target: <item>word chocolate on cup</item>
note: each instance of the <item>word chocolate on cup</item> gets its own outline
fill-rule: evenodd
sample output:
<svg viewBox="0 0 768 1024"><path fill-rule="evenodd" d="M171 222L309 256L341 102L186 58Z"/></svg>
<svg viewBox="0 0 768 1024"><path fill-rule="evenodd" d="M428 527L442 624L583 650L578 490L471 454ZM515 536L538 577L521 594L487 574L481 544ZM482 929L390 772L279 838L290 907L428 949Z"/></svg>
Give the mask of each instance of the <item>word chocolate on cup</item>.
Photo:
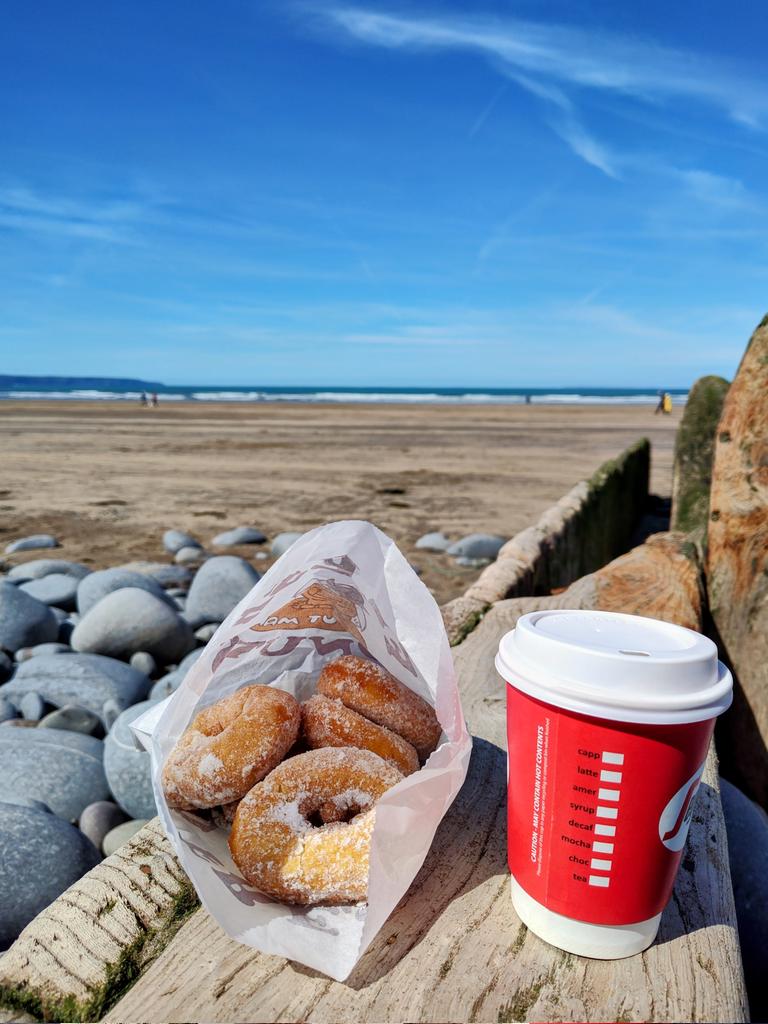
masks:
<svg viewBox="0 0 768 1024"><path fill-rule="evenodd" d="M641 952L653 942L681 859L716 717L729 707L732 697L732 676L718 660L715 643L696 632L658 620L609 612L556 610L527 614L501 640L495 665L507 684L509 772L508 795L508 851L513 903L523 922L543 939L567 951L605 960Z"/></svg>

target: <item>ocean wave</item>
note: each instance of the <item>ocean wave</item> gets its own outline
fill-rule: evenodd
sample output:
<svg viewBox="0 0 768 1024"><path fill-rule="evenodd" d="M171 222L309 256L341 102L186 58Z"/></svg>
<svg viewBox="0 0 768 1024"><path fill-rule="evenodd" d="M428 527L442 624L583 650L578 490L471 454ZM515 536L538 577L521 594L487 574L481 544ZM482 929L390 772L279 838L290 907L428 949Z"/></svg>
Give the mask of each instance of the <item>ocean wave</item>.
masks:
<svg viewBox="0 0 768 1024"><path fill-rule="evenodd" d="M0 391L0 399L16 400L20 399L47 400L96 401L130 401L138 403L141 397L141 392L123 392L73 389L66 391L54 391L10 390ZM158 393L159 399L163 401L189 401L189 395L182 393ZM144 392L148 396L150 392Z"/></svg>
<svg viewBox="0 0 768 1024"><path fill-rule="evenodd" d="M338 391L330 389L299 391L288 389L278 391L225 389L205 391L191 390L187 391L158 392L159 403L186 401L211 402L261 402L383 404L480 404L516 405L525 403L551 405L657 405L659 394L650 392L629 394L613 393L590 394L585 391L530 393L512 390L501 394L489 392L461 392L443 393L439 391L420 392L408 391ZM138 403L141 397L141 391L122 391L74 388L69 390L0 390L0 399L15 400L124 401ZM688 394L673 394L672 398L674 405L684 405Z"/></svg>
<svg viewBox="0 0 768 1024"><path fill-rule="evenodd" d="M243 391L223 390L206 392L193 391L185 397L198 401L235 401L239 402L254 401L263 401L275 396L268 396L266 393L258 391Z"/></svg>
<svg viewBox="0 0 768 1024"><path fill-rule="evenodd" d="M534 404L611 404L656 405L659 400L659 394L610 395L560 394L556 393L531 396ZM688 394L682 395L672 395L673 404L684 405L687 400Z"/></svg>

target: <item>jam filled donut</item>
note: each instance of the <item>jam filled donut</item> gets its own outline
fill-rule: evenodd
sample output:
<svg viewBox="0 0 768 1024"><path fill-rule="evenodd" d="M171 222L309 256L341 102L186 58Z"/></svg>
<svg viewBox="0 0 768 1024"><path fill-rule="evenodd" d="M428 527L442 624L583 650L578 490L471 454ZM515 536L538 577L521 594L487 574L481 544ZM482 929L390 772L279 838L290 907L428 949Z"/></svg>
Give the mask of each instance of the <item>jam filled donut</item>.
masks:
<svg viewBox="0 0 768 1024"><path fill-rule="evenodd" d="M423 762L437 746L442 730L434 711L428 703L374 662L350 655L345 655L327 664L323 669L317 682L317 692L327 697L338 699L349 708L372 721L396 733L414 747Z"/></svg>
<svg viewBox="0 0 768 1024"><path fill-rule="evenodd" d="M252 685L243 688L198 713L171 752L163 768L162 781L169 807L185 810L212 807L237 801L279 763L297 739L301 718L300 705L290 693L268 686Z"/></svg>
<svg viewBox="0 0 768 1024"><path fill-rule="evenodd" d="M229 839L231 856L247 882L259 891L284 902L301 905L354 903L367 898L370 842L374 821L376 800L403 777L396 768L368 750L328 747L302 753L281 763L242 799L237 809Z"/></svg>
<svg viewBox="0 0 768 1024"><path fill-rule="evenodd" d="M419 760L415 748L400 736L386 728L375 724L347 707L339 701L316 694L302 704L302 730L304 739L310 748L335 747L352 747L370 750L396 766L405 776L419 770Z"/></svg>

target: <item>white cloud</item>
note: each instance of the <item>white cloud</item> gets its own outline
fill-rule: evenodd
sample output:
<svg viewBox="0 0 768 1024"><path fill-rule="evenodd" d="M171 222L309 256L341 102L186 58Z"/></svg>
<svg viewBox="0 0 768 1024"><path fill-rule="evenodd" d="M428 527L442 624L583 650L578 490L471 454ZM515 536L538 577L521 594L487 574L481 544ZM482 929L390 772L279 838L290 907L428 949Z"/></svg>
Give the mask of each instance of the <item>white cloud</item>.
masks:
<svg viewBox="0 0 768 1024"><path fill-rule="evenodd" d="M683 183L693 197L710 205L733 209L749 209L754 207L754 203L747 190L740 180L702 170L693 170L678 172Z"/></svg>
<svg viewBox="0 0 768 1024"><path fill-rule="evenodd" d="M551 125L556 132L569 146L573 152L587 163L600 170L609 177L614 178L620 177L616 168L616 158L610 154L608 148L588 132L577 118L570 114L560 118L552 119Z"/></svg>
<svg viewBox="0 0 768 1024"><path fill-rule="evenodd" d="M653 42L580 27L484 17L448 16L441 18L396 16L355 7L336 7L318 14L360 41L389 48L474 50L503 63L510 72L534 75L581 88L625 94L646 101L683 98L718 107L737 122L757 128L768 113L768 90L764 83L711 58L663 47Z"/></svg>
<svg viewBox="0 0 768 1024"><path fill-rule="evenodd" d="M31 233L55 234L67 237L131 245L135 240L130 227L142 216L143 208L138 202L121 200L108 203L90 203L59 196L44 195L24 187L0 187L0 227Z"/></svg>

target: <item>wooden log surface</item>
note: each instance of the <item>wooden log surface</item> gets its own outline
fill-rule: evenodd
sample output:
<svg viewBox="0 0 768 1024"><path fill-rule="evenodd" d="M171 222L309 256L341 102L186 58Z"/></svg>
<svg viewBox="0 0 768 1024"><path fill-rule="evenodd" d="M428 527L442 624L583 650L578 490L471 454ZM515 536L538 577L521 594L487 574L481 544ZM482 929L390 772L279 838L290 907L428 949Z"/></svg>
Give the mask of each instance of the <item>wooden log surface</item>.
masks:
<svg viewBox="0 0 768 1024"><path fill-rule="evenodd" d="M405 1021L740 1021L748 1019L714 750L710 752L682 865L656 943L645 953L621 961L605 962L576 957L546 945L526 929L512 909L506 861L505 810L504 689L492 666L499 639L524 612L543 607L619 608L696 625L700 612L697 571L680 537L664 534L554 597L513 599L498 603L454 653L467 720L476 738L467 783L443 822L420 875L345 984L280 958L263 955L228 938L203 909L194 913L140 979L104 1017L104 1021Z"/></svg>
<svg viewBox="0 0 768 1024"><path fill-rule="evenodd" d="M39 1019L67 1021L97 1019L124 988L165 945L188 913L198 905L197 897L166 836L158 818L152 820L115 853L84 876L30 922L10 949L0 959L0 1021Z"/></svg>

